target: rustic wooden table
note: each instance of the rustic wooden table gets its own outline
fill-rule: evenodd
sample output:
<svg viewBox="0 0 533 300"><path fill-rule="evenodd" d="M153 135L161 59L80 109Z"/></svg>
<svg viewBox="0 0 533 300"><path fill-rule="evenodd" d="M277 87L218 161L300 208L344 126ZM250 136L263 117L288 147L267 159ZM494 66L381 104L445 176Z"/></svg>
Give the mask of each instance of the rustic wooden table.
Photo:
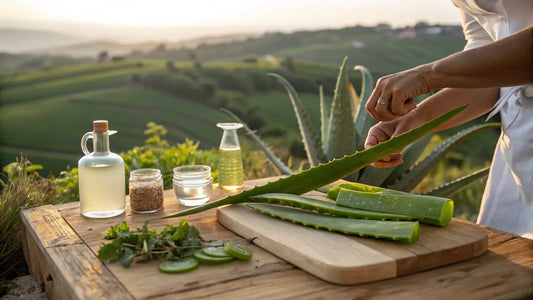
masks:
<svg viewBox="0 0 533 300"><path fill-rule="evenodd" d="M533 297L533 241L486 227L489 238L488 250L485 254L469 260L406 276L364 284L345 286L332 284L319 279L245 240L217 223L215 210L189 216L188 222L197 227L205 239L232 239L253 249L254 256L250 262L240 261L218 266L202 266L191 273L177 274L162 274L157 269L157 262L135 263L129 268L123 268L117 263L101 263L95 254L104 241L105 232L112 226L125 220L133 228L141 227L144 221L168 214L185 208L179 206L171 189L165 193L165 203L163 211L153 214L133 214L129 210L123 215L108 219L90 219L80 216L78 202L54 206L44 206L27 209L22 212L24 252L31 272L44 287L51 299L174 299L178 297L186 299L271 299L392 298L443 298L456 297L468 299L500 299ZM149 227L161 230L165 224L177 222L172 219L150 220ZM214 197L219 198L225 195L217 188Z"/></svg>

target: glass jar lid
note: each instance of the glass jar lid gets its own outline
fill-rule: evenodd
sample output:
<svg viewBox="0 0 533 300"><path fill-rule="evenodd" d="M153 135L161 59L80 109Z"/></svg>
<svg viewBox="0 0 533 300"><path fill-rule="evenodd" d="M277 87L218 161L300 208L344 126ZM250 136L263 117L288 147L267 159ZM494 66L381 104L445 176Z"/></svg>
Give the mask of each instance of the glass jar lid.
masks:
<svg viewBox="0 0 533 300"><path fill-rule="evenodd" d="M161 173L159 169L151 169L145 168L147 169L140 169L134 170L130 172L130 179L143 181L148 180L152 180L157 179L161 177Z"/></svg>
<svg viewBox="0 0 533 300"><path fill-rule="evenodd" d="M182 166L173 168L174 174L174 179L179 180L207 179L211 177L211 167L204 165L186 165Z"/></svg>

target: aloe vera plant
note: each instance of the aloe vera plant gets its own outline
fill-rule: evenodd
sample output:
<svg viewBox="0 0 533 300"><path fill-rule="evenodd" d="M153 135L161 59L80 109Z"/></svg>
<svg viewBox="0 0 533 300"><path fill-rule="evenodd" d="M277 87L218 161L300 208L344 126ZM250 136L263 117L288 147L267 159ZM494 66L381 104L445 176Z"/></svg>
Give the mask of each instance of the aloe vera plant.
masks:
<svg viewBox="0 0 533 300"><path fill-rule="evenodd" d="M370 127L377 123L368 113L364 107L373 89L373 77L365 66L356 66L354 69L362 73L362 82L360 95L356 94L348 78L347 58L345 58L340 68L335 91L332 100L324 96L320 86L319 91L321 125L319 138L313 130L308 114L296 91L288 81L278 74L268 74L278 80L287 91L296 115L308 160L311 167L363 150L367 134ZM431 139L432 135L428 135L402 150L404 163L393 168L379 169L372 167L365 167L351 174L348 179L352 181L409 192L420 183L445 155L462 141L484 130L498 127L499 123L490 123L471 127L459 132L439 146L435 148L433 152L423 160L419 162L419 158ZM247 134L257 141L260 147L280 172L285 175L292 174L292 170L285 165L248 126L244 126ZM448 193L455 193L474 181L467 177L448 187ZM245 123L230 112L226 111L231 116L240 123ZM482 173L481 178L486 177L488 173Z"/></svg>
<svg viewBox="0 0 533 300"><path fill-rule="evenodd" d="M353 234L361 236L367 236L409 243L417 240L419 235L419 223L415 221L384 221L374 220L354 219L338 217L333 217L317 213L310 212L279 206L264 204L248 204L248 206L261 212L276 217L287 220L307 226L345 233L346 234Z"/></svg>
<svg viewBox="0 0 533 300"><path fill-rule="evenodd" d="M257 186L253 188L225 198L167 216L164 218L178 217L200 212L223 205L240 203L251 202L251 196L267 193L284 193L300 195L318 188L342 178L368 165L373 162L393 153L407 146L439 126L464 109L466 107L460 107L442 115L410 131L367 149L345 157L341 159L335 159L329 162L277 180L261 186Z"/></svg>

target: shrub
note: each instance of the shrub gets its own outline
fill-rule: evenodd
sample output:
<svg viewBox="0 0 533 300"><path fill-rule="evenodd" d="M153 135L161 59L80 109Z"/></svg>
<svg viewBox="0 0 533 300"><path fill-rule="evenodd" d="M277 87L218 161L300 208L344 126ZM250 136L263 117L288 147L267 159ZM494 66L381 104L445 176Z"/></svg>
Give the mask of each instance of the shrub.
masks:
<svg viewBox="0 0 533 300"><path fill-rule="evenodd" d="M22 158L19 162L12 163L4 167L3 170L7 175L7 180L0 182L2 189L0 196L0 211L3 215L0 219L0 255L0 282L4 282L15 277L28 273L27 267L24 258L20 235L20 219L19 214L21 209L39 205L57 203L56 190L51 181L38 175L36 170L43 168L40 166L32 165L26 159ZM4 293L0 290L0 295Z"/></svg>

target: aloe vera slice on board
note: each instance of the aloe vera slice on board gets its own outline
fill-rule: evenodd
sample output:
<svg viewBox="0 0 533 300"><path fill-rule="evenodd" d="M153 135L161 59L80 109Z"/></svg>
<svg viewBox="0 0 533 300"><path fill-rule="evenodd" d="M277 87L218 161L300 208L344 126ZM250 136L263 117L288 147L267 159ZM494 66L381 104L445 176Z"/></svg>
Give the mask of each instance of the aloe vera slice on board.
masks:
<svg viewBox="0 0 533 300"><path fill-rule="evenodd" d="M349 234L373 237L383 239L388 239L401 242L411 243L418 239L419 231L419 223L415 221L388 221L372 220L356 219L337 217L325 215L318 213L304 211L296 209L266 204L254 204L247 204L250 207L266 214L306 226L324 229Z"/></svg>
<svg viewBox="0 0 533 300"><path fill-rule="evenodd" d="M297 195L281 193L267 193L251 197L251 202L258 203L267 203L276 204L300 208L305 210L316 211L322 213L327 213L331 215L352 218L366 219L383 220L415 220L416 218L410 216L361 210L339 206L332 202L325 201Z"/></svg>
<svg viewBox="0 0 533 300"><path fill-rule="evenodd" d="M238 194L232 195L217 201L207 203L199 206L176 213L161 218L170 218L179 217L201 212L224 205L251 202L248 197L265 193L277 192L293 194L302 194L321 187L344 177L384 157L402 149L444 123L457 114L466 108L466 105L452 110L408 132L394 137L387 141L374 146L365 150L343 158L334 160L328 163L320 165L298 173L261 186L257 186L252 189L244 191Z"/></svg>
<svg viewBox="0 0 533 300"><path fill-rule="evenodd" d="M341 189L338 194L336 201L337 205L359 209L382 212L402 214L416 217L420 222L433 225L444 226L448 225L452 218L454 205L452 200L440 197L396 192L397 191L389 192L387 190L376 192L368 192L345 189Z"/></svg>

